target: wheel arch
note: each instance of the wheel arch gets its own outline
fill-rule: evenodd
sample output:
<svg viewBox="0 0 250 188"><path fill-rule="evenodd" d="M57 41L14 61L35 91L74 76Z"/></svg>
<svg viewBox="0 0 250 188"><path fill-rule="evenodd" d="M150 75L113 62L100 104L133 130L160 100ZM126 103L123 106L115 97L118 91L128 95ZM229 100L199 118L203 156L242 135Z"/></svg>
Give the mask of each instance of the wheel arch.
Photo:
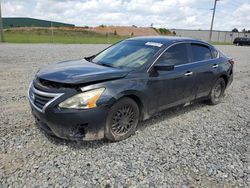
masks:
<svg viewBox="0 0 250 188"><path fill-rule="evenodd" d="M143 120L144 118L145 110L145 106L142 102L140 98L134 94L129 94L122 97L126 97L130 98L135 101L139 108L140 116L140 120Z"/></svg>
<svg viewBox="0 0 250 188"><path fill-rule="evenodd" d="M148 115L147 110L147 106L145 101L147 100L144 99L144 95L143 93L139 91L129 90L130 91L125 91L121 93L120 93L116 96L114 102L113 100L113 104L117 101L122 99L123 98L130 98L134 101L135 101L139 108L140 114L140 120L142 120L147 119Z"/></svg>
<svg viewBox="0 0 250 188"><path fill-rule="evenodd" d="M216 79L223 78L225 82L226 87L228 83L228 76L225 74L223 74L221 75Z"/></svg>

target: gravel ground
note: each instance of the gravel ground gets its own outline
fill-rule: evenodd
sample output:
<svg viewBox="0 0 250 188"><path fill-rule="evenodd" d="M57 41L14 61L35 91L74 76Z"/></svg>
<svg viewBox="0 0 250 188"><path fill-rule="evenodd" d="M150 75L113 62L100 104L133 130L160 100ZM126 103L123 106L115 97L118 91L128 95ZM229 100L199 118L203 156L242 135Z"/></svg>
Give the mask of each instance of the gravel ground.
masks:
<svg viewBox="0 0 250 188"><path fill-rule="evenodd" d="M223 103L215 106L210 106L200 103L183 108L167 110L146 121L141 123L140 127L136 134L128 139L117 143L113 143L101 141L87 142L75 142L52 138L47 136L36 127L26 97L27 88L38 68L50 63L62 60L80 58L103 49L106 45L83 45L19 44L1 44L0 49L0 170L0 187L65 187L69 186L80 187L165 187L169 186L180 187L250 187L250 95L250 47L218 46L223 52L236 59L235 75L233 83L228 90Z"/></svg>

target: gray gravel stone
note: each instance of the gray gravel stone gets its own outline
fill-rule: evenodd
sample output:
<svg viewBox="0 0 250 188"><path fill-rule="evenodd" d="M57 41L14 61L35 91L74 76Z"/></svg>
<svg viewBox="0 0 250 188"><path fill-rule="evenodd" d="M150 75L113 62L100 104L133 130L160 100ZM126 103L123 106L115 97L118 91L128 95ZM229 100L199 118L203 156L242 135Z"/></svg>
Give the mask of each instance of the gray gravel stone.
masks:
<svg viewBox="0 0 250 188"><path fill-rule="evenodd" d="M0 187L171 187L250 187L250 109L250 47L218 46L223 52L236 59L234 81L227 91L224 101L220 104L215 106L210 106L200 103L182 108L178 108L165 111L146 121L141 123L135 135L126 140L116 143L100 141L88 142L75 142L52 138L46 135L37 128L31 115L26 95L28 86L37 70L41 67L51 63L68 59L75 59L90 55L103 49L107 45L79 45L35 44L0 44L0 51L0 183Z"/></svg>

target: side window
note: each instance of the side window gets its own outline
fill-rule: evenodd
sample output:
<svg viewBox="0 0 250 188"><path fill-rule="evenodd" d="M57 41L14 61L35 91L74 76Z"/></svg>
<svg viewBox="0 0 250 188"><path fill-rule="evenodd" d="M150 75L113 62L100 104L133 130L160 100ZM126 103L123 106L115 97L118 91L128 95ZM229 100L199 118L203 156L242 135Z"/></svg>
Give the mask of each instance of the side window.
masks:
<svg viewBox="0 0 250 188"><path fill-rule="evenodd" d="M193 56L193 60L194 62L206 60L212 59L211 52L209 48L210 47L204 46L206 45L196 44L191 44L191 47Z"/></svg>
<svg viewBox="0 0 250 188"><path fill-rule="evenodd" d="M158 59L157 63L162 64L162 63L167 64L171 64L178 65L188 63L189 61L187 47L188 46L184 43L180 44L177 44L171 47L162 54L162 56Z"/></svg>
<svg viewBox="0 0 250 188"><path fill-rule="evenodd" d="M211 48L212 58L217 58L218 54L218 52L215 48Z"/></svg>

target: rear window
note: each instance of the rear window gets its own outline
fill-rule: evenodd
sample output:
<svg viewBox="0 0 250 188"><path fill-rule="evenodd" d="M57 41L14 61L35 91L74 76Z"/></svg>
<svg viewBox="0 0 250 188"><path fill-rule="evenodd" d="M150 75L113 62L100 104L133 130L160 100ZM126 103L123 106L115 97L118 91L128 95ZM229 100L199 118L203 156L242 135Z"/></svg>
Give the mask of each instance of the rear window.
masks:
<svg viewBox="0 0 250 188"><path fill-rule="evenodd" d="M201 44L191 44L191 47L193 56L193 60L194 62L207 60L212 59L212 55L210 50L209 47L206 46Z"/></svg>
<svg viewBox="0 0 250 188"><path fill-rule="evenodd" d="M234 42L235 41L247 41L247 38L235 38Z"/></svg>

